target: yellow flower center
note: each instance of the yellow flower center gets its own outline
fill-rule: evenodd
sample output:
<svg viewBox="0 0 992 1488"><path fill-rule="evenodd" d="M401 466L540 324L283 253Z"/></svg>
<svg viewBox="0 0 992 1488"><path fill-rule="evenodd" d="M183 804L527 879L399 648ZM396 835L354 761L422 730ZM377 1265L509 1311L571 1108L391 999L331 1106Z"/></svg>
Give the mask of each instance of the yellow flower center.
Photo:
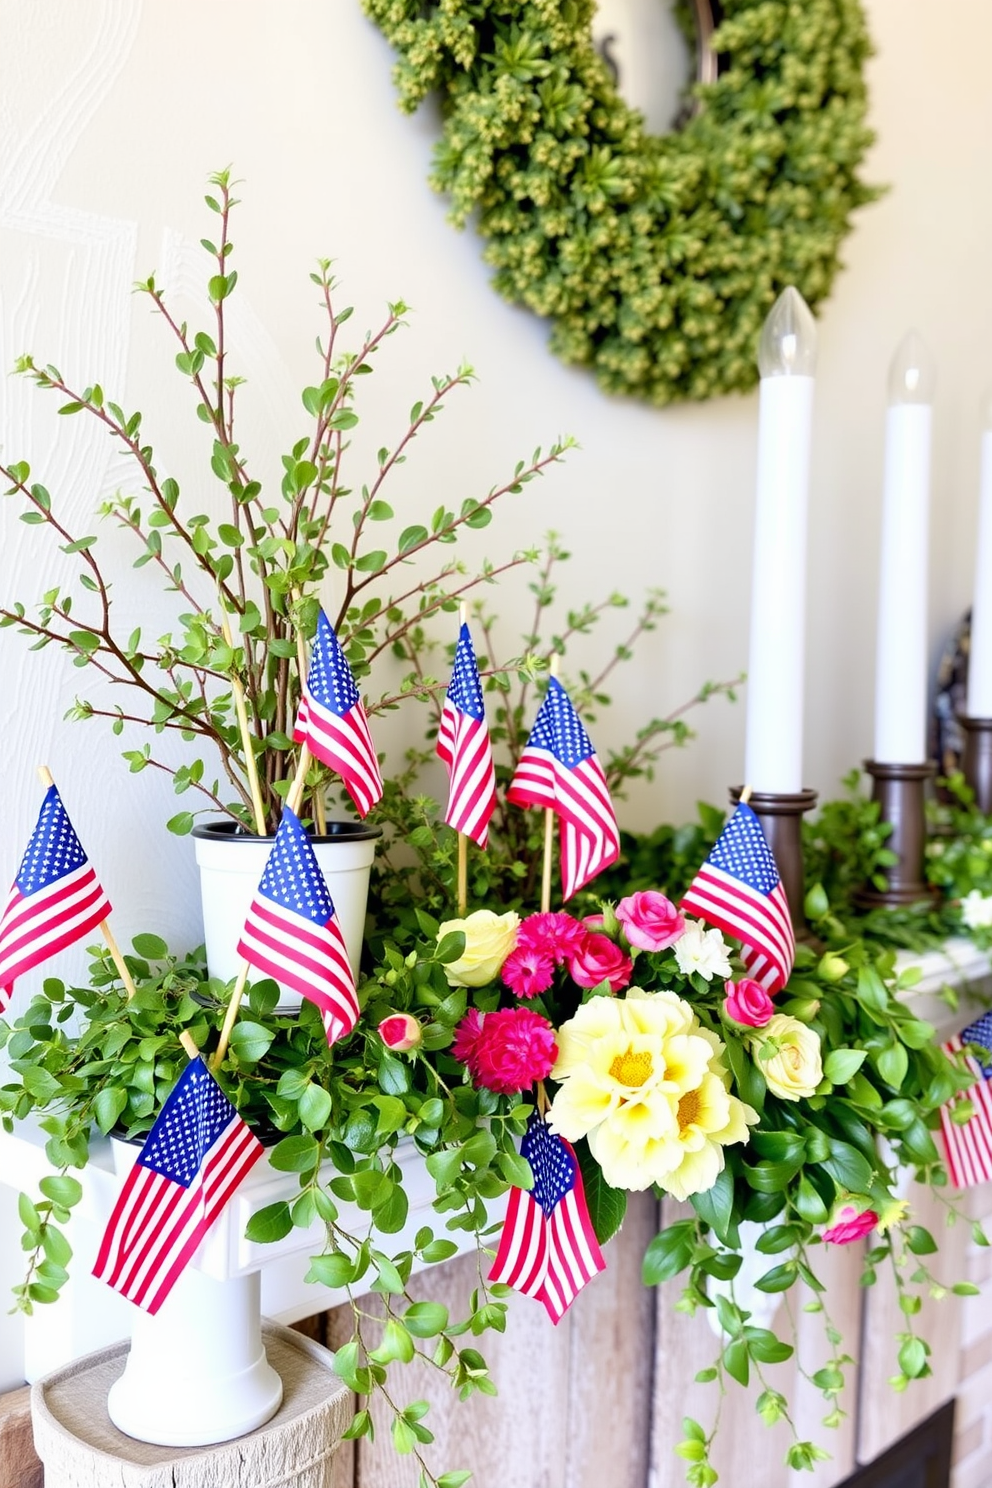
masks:
<svg viewBox="0 0 992 1488"><path fill-rule="evenodd" d="M684 1131L689 1126L697 1123L700 1115L702 1104L699 1089L688 1091L680 1098L677 1113L677 1119L680 1131Z"/></svg>
<svg viewBox="0 0 992 1488"><path fill-rule="evenodd" d="M615 1056L609 1068L609 1075L619 1083L631 1087L643 1085L652 1074L653 1068L650 1052L635 1052L629 1047L624 1054Z"/></svg>

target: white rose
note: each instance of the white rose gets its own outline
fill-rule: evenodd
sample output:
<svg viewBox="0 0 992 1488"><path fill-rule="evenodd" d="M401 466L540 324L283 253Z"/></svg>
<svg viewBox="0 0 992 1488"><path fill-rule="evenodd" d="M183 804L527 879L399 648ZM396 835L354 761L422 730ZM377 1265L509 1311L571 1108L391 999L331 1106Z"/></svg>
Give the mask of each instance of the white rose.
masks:
<svg viewBox="0 0 992 1488"><path fill-rule="evenodd" d="M984 896L974 889L965 898L962 903L961 910L963 922L969 929L979 929L992 927L992 895Z"/></svg>
<svg viewBox="0 0 992 1488"><path fill-rule="evenodd" d="M677 963L684 976L696 972L709 982L714 976L725 978L732 975L727 946L720 931L716 929L705 929L700 922L688 920L683 934L674 946Z"/></svg>

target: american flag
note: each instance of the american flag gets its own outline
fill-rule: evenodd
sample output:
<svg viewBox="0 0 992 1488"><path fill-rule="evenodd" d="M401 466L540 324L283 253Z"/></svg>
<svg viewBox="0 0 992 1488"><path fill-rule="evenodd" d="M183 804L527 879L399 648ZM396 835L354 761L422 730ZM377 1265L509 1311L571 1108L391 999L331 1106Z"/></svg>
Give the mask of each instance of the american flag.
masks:
<svg viewBox="0 0 992 1488"><path fill-rule="evenodd" d="M679 906L743 942L742 961L750 976L772 994L785 987L794 964L795 944L789 907L774 858L756 814L742 801L735 810Z"/></svg>
<svg viewBox="0 0 992 1488"><path fill-rule="evenodd" d="M302 826L293 811L286 805L261 881L251 904L237 949L248 963L275 979L279 984L305 996L320 1009L329 1045L351 1031L357 1021L359 1013L355 984L344 939L327 885Z"/></svg>
<svg viewBox="0 0 992 1488"><path fill-rule="evenodd" d="M312 755L340 775L362 817L383 797L383 782L363 705L348 663L332 626L321 610L305 685L293 737L296 743L306 743Z"/></svg>
<svg viewBox="0 0 992 1488"><path fill-rule="evenodd" d="M491 743L485 716L484 700L469 628L462 623L456 649L452 676L447 691L440 721L436 751L449 773L449 798L444 820L456 830L473 839L480 848L486 847L489 821L496 806L496 782Z"/></svg>
<svg viewBox="0 0 992 1488"><path fill-rule="evenodd" d="M169 1096L123 1186L102 1239L93 1274L150 1314L157 1313L204 1237L264 1150L199 1057L189 1062Z"/></svg>
<svg viewBox="0 0 992 1488"><path fill-rule="evenodd" d="M549 1131L543 1119L536 1114L531 1117L520 1149L533 1170L534 1186L531 1190L512 1188L498 1251L488 1280L503 1283L541 1302L556 1325L585 1284L606 1266L588 1214L578 1162L569 1143Z"/></svg>
<svg viewBox="0 0 992 1488"><path fill-rule="evenodd" d="M975 1085L948 1102L940 1111L942 1141L949 1175L956 1188L967 1188L992 1179L992 1092L989 1087L992 1076L992 1013L985 1013L979 1019L943 1045L944 1052L953 1057L961 1054L967 1045L979 1045L986 1053L985 1059L970 1053L964 1055L964 1064L975 1079ZM966 1098L973 1104L974 1112L966 1123L959 1125L950 1118L954 1106Z"/></svg>
<svg viewBox="0 0 992 1488"><path fill-rule="evenodd" d="M12 995L16 978L82 938L109 916L111 908L70 822L55 785L51 785L44 798L38 819L0 919L0 1013L5 1009Z"/></svg>
<svg viewBox="0 0 992 1488"><path fill-rule="evenodd" d="M553 676L508 790L507 799L514 804L551 808L562 822L561 865L563 898L567 900L619 856L619 832L605 777L591 742L564 687Z"/></svg>

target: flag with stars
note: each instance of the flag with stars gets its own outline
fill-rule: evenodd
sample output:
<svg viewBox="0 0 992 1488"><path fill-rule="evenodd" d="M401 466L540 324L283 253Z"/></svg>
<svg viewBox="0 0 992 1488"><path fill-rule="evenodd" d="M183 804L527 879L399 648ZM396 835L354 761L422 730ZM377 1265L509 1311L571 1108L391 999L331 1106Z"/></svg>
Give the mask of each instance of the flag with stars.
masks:
<svg viewBox="0 0 992 1488"><path fill-rule="evenodd" d="M340 775L362 818L383 796L383 781L363 705L348 663L333 628L321 609L309 669L293 736L295 743L306 743L312 755Z"/></svg>
<svg viewBox="0 0 992 1488"><path fill-rule="evenodd" d="M503 1283L541 1302L556 1325L585 1284L606 1266L589 1217L578 1161L570 1144L548 1130L545 1120L536 1114L530 1118L520 1151L532 1168L535 1183L531 1191L512 1187L498 1252L488 1280Z"/></svg>
<svg viewBox="0 0 992 1488"><path fill-rule="evenodd" d="M561 820L561 869L563 898L567 900L620 855L619 830L605 777L591 742L564 687L552 676L529 738L522 753L506 797L513 804L551 808Z"/></svg>
<svg viewBox="0 0 992 1488"><path fill-rule="evenodd" d="M56 787L52 784L45 795L38 819L0 919L0 1013L7 1007L17 978L82 938L108 917L112 909L72 826Z"/></svg>
<svg viewBox="0 0 992 1488"><path fill-rule="evenodd" d="M944 1105L940 1111L942 1145L949 1175L956 1188L967 1188L992 1179L992 1026L992 1013L987 1012L942 1046L945 1053L954 1058L956 1064L963 1063L974 1079L974 1085ZM961 1125L952 1119L953 1109L963 1100L968 1100L974 1108L970 1118Z"/></svg>
<svg viewBox="0 0 992 1488"><path fill-rule="evenodd" d="M251 904L237 949L248 963L276 980L280 985L304 995L320 1009L329 1045L352 1030L358 1019L359 1007L348 953L329 890L308 839L295 813L286 805L261 881Z"/></svg>
<svg viewBox="0 0 992 1488"><path fill-rule="evenodd" d="M453 671L440 719L436 750L449 774L449 797L444 821L461 833L472 838L480 848L486 848L488 825L496 805L496 784L491 742L486 721L482 689L468 625L462 623L456 648Z"/></svg>
<svg viewBox="0 0 992 1488"><path fill-rule="evenodd" d="M795 945L790 910L775 861L757 816L743 801L735 810L679 906L743 942L742 960L749 975L773 995L786 985L794 963Z"/></svg>
<svg viewBox="0 0 992 1488"><path fill-rule="evenodd" d="M104 1233L93 1274L152 1315L157 1312L208 1232L264 1149L199 1057L188 1063L152 1128L124 1184Z"/></svg>

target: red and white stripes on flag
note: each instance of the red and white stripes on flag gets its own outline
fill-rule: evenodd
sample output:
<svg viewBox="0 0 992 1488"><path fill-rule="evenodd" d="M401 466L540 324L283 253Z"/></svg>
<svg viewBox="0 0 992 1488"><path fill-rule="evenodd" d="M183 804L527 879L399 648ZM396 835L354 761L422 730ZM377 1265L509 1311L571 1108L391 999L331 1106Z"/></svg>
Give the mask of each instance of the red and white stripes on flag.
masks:
<svg viewBox="0 0 992 1488"><path fill-rule="evenodd" d="M739 804L681 901L681 907L742 942L741 958L749 975L772 994L782 989L788 981L795 959L795 942L790 910L775 861L758 820L748 804Z"/></svg>
<svg viewBox="0 0 992 1488"><path fill-rule="evenodd" d="M620 849L619 831L604 772L589 738L569 698L555 677L549 678L548 689L506 795L509 803L553 809L561 821L561 868L563 900L567 900L618 858Z"/></svg>
<svg viewBox="0 0 992 1488"><path fill-rule="evenodd" d="M487 843L489 822L496 805L496 782L491 742L485 714L482 690L468 626L463 622L456 648L452 677L448 687L439 724L436 751L449 774L449 799L443 820L457 831L470 838L482 849Z"/></svg>
<svg viewBox="0 0 992 1488"><path fill-rule="evenodd" d="M541 1117L533 1116L521 1149L531 1165L535 1181L532 1191L512 1187L496 1258L488 1280L502 1283L541 1302L556 1325L583 1287L606 1266L588 1214L578 1163L571 1145L549 1131Z"/></svg>
<svg viewBox="0 0 992 1488"><path fill-rule="evenodd" d="M198 1057L187 1066L159 1116L125 1182L104 1233L93 1274L150 1314L156 1314L202 1241L264 1149Z"/></svg>
<svg viewBox="0 0 992 1488"><path fill-rule="evenodd" d="M65 811L55 785L47 790L36 824L0 918L0 1012L4 1011L11 997L16 979L81 939L108 917L112 909Z"/></svg>
<svg viewBox="0 0 992 1488"><path fill-rule="evenodd" d="M294 811L286 806L258 888L251 902L237 950L248 963L309 1000L319 1008L329 1045L353 1030L359 1015L359 1006L349 957L332 899L310 843Z"/></svg>
<svg viewBox="0 0 992 1488"><path fill-rule="evenodd" d="M293 735L294 742L306 744L312 755L340 775L362 818L383 796L383 782L365 711L349 665L334 630L321 610L309 666Z"/></svg>
<svg viewBox="0 0 992 1488"><path fill-rule="evenodd" d="M963 1054L965 1065L976 1078L976 1084L940 1108L941 1135L947 1169L952 1182L957 1188L968 1188L992 1179L992 1087L977 1059L971 1054ZM959 1125L950 1118L955 1105L966 1098L974 1106L974 1113L966 1123ZM967 1042L957 1035L942 1045L945 1053L955 1058L963 1052Z"/></svg>

